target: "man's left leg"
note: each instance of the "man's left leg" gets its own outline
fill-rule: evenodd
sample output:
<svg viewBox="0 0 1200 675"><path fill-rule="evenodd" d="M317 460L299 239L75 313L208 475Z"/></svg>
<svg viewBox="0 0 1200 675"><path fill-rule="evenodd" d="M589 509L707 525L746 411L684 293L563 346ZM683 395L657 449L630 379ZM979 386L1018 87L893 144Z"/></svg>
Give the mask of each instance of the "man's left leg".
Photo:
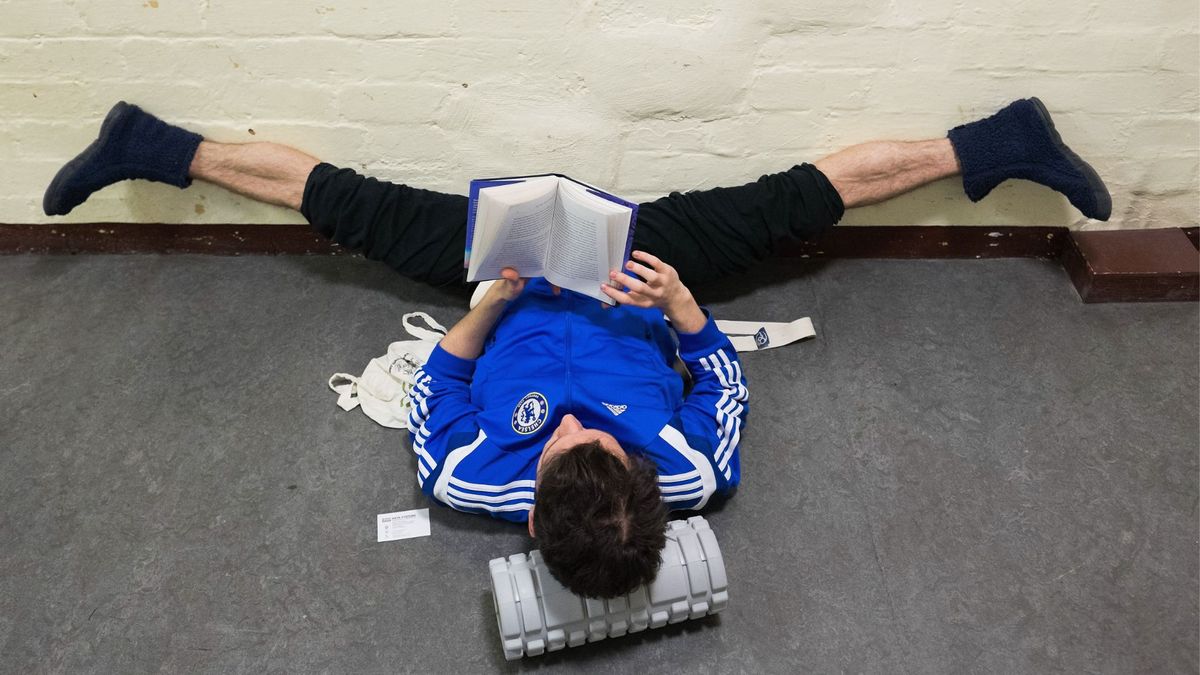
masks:
<svg viewBox="0 0 1200 675"><path fill-rule="evenodd" d="M166 122L122 100L112 107L101 125L98 138L57 172L44 194L43 209L50 216L66 215L97 191L119 181L141 179L187 188L196 179L212 183L258 201L300 210L306 181L320 160L293 148L269 142L230 144L212 142L195 133Z"/></svg>
<svg viewBox="0 0 1200 675"><path fill-rule="evenodd" d="M97 140L60 169L45 192L43 204L46 215L66 215L98 190L121 180L144 179L185 188L195 179L215 184L250 198L300 211L318 233L371 259L380 260L407 277L437 285L452 284L461 280L467 206L466 197L423 190L359 175L354 170L337 168L294 148L267 142L232 144L211 142L194 133L163 121L133 105L121 101L112 108L102 124Z"/></svg>
<svg viewBox="0 0 1200 675"><path fill-rule="evenodd" d="M235 144L220 143L204 140L199 144L188 170L189 177L211 183L261 202L282 206L298 211L302 209L305 186L314 168L320 164L320 160L294 148L270 142Z"/></svg>
<svg viewBox="0 0 1200 675"><path fill-rule="evenodd" d="M318 233L372 260L379 260L408 278L437 285L448 285L461 281L467 207L466 197L419 189L358 174L351 169L334 167L296 149L272 143L225 144L203 141L197 150L188 174L193 178L206 181L260 201L298 210Z"/></svg>

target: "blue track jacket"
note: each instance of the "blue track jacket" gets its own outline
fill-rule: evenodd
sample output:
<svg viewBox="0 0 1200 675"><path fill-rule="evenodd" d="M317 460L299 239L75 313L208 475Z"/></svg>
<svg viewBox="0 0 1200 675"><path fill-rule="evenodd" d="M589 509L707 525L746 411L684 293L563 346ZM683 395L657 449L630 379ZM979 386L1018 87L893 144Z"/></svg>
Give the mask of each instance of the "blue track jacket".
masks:
<svg viewBox="0 0 1200 675"><path fill-rule="evenodd" d="M628 453L646 456L657 465L663 500L673 509L700 509L714 493L730 491L740 480L738 445L748 411L748 394L736 351L711 318L699 333L678 335L678 352L695 382L685 401L681 379L670 367L676 352L674 335L660 310L621 306L605 309L594 299L565 290L556 297L545 279L533 279L500 317L478 360L463 360L437 347L417 375L409 424L421 489L437 501L461 511L487 514L510 521L526 522L534 499L536 468L542 448L565 414L574 414L584 426L610 432Z"/></svg>

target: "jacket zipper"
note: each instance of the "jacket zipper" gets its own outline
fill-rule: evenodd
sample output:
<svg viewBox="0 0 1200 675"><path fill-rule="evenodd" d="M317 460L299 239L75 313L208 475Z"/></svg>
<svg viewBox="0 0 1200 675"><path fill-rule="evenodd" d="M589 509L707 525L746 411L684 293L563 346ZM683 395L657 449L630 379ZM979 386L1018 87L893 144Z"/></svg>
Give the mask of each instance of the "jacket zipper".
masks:
<svg viewBox="0 0 1200 675"><path fill-rule="evenodd" d="M573 408L572 398L571 373L571 326L575 300L574 296L568 296L568 311L566 312L565 329L564 350L566 382L565 387L567 410L569 413Z"/></svg>

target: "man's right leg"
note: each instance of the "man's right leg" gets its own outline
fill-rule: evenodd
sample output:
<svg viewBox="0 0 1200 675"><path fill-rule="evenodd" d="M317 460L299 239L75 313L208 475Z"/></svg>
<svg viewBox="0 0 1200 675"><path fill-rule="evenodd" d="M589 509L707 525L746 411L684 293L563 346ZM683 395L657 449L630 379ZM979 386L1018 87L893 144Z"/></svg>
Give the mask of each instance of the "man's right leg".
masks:
<svg viewBox="0 0 1200 675"><path fill-rule="evenodd" d="M1105 221L1111 216L1111 196L1095 170L1063 143L1044 104L1037 98L1017 100L992 116L951 129L946 138L912 142L880 141L856 145L817 161L814 165L827 175L849 208L881 202L936 180L962 174L964 191L972 201L979 201L1003 181L1014 178L1030 180L1060 192L1087 217Z"/></svg>
<svg viewBox="0 0 1200 675"><path fill-rule="evenodd" d="M943 138L924 141L877 141L854 145L819 160L813 164L827 176L842 198L846 209L882 202L932 182L958 174L960 170L950 139Z"/></svg>
<svg viewBox="0 0 1200 675"><path fill-rule="evenodd" d="M780 240L817 237L840 220L845 209L881 202L931 182L960 174L967 198L978 202L1003 181L1015 178L1033 181L1060 192L1087 217L1106 221L1111 213L1111 196L1096 171L1063 143L1045 107L1038 98L1017 100L992 116L950 129L946 138L921 141L878 141L856 145L816 161L742 185L674 194L640 206L634 244L674 266L688 285L747 270L771 254Z"/></svg>

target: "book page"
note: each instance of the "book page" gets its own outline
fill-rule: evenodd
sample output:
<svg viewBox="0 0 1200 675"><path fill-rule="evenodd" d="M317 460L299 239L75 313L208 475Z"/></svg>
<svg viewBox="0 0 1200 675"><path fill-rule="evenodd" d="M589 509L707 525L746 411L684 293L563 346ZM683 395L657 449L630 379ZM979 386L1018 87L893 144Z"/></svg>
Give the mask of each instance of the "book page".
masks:
<svg viewBox="0 0 1200 675"><path fill-rule="evenodd" d="M611 250L610 218L627 222L630 209L595 196L579 185L564 180L560 188L560 193L554 216L554 224L546 256L545 275L551 282L611 304L612 300L599 291L599 285L608 282L609 270L620 264L619 259L624 246L614 261Z"/></svg>
<svg viewBox="0 0 1200 675"><path fill-rule="evenodd" d="M612 213L607 216L610 269L618 269L627 273L629 272L623 269L624 260L629 234L631 213L627 208L624 213Z"/></svg>
<svg viewBox="0 0 1200 675"><path fill-rule="evenodd" d="M486 188L480 191L470 263L467 276L468 281L499 278L503 267L514 267L523 277L540 276L544 273L542 265L557 197L557 177L534 179L520 183Z"/></svg>

